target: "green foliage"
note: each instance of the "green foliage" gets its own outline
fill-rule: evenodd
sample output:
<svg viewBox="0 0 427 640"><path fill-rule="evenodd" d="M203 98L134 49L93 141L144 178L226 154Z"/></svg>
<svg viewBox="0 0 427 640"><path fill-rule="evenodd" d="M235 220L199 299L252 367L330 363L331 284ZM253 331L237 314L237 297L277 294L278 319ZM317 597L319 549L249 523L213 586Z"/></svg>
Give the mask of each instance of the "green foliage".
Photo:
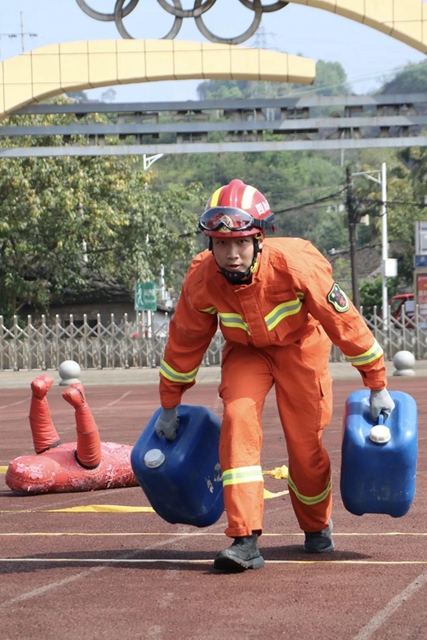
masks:
<svg viewBox="0 0 427 640"><path fill-rule="evenodd" d="M341 284L340 285L350 298L352 297L352 293L350 287L346 286L345 282L351 282L351 271L350 262L341 257L335 261L334 266L334 279Z"/></svg>
<svg viewBox="0 0 427 640"><path fill-rule="evenodd" d="M348 227L344 193L345 173L336 152L267 152L263 153L241 153L166 155L148 172L144 172L139 157L74 157L3 159L0 168L0 314L9 315L29 306L36 310L47 311L52 302L66 301L70 291L84 293L92 273L110 275L131 290L135 279L152 280L158 277L161 264L165 267L166 286L178 290L193 254L206 246L204 235L197 233L197 220L205 202L216 188L237 178L260 189L267 197L276 216L278 236L305 236L326 255L332 249L348 249ZM391 247L390 256L398 259L398 279L388 278L389 295L413 285L413 263L416 221L427 219L427 150L419 148L402 149L372 149L347 151L345 157L353 172L380 170L382 161L387 163L388 237ZM198 86L199 97L205 99L236 99L310 94L341 95L351 92L341 63L318 61L316 82L311 87L281 83L206 81ZM381 246L381 186L363 177L353 178L360 214L369 213L371 225L357 228L357 246ZM421 64L398 73L394 79L383 86L381 93L422 93L427 87L427 66ZM14 116L0 124L66 124L80 122L73 114L45 116ZM380 279L373 282L361 281L361 302L367 314L381 304L381 283ZM64 144L52 136L28 137L1 139L0 147L53 145ZM349 258L340 257L334 261L334 278L342 283L352 282ZM115 116L93 114L90 120L101 123L116 122ZM85 100L84 91L72 95L75 100ZM82 141L77 135L66 144L77 144ZM87 247L87 262L84 261L83 241ZM166 123L171 114L162 114L161 121ZM54 102L69 102L68 98L59 98ZM273 139L273 133L265 133L265 139ZM113 137L107 144L119 144ZM161 141L170 140L165 133ZM220 141L223 134L215 134Z"/></svg>
<svg viewBox="0 0 427 640"><path fill-rule="evenodd" d="M350 86L348 85L346 73L340 62L328 62L321 60L319 60L316 65L316 78L313 85L314 92L319 95L331 96L338 95L346 95L350 93Z"/></svg>
<svg viewBox="0 0 427 640"><path fill-rule="evenodd" d="M398 72L390 81L384 83L384 84L378 93L383 94L400 94L423 93L427 92L427 66L425 62L422 62L417 65L409 64L403 70Z"/></svg>
<svg viewBox="0 0 427 640"><path fill-rule="evenodd" d="M360 303L363 308L363 315L369 319L374 315L374 309L376 306L376 313L382 313L382 281L381 276L372 281L361 281L359 289L360 297Z"/></svg>
<svg viewBox="0 0 427 640"><path fill-rule="evenodd" d="M199 200L200 187L195 183L188 188L173 184L161 193L152 190L152 172L144 172L139 157L63 157L3 159L0 167L0 313L9 316L27 307L46 312L51 302L65 300L69 291L84 291L91 273L110 274L132 291L134 279L154 279L160 274L160 265L164 264L167 286L178 288L191 255L196 249L194 235L187 235L195 229L198 217L190 211ZM2 140L1 146L31 146L37 144L33 137L24 139ZM62 121L70 116L48 116L50 123ZM87 264L83 259L83 242L87 245ZM24 115L23 121L27 123L30 118ZM19 123L19 116L12 119ZM49 137L42 142L49 144Z"/></svg>
<svg viewBox="0 0 427 640"><path fill-rule="evenodd" d="M342 212L335 210L342 202L341 196L332 200L298 208L298 205L304 205L338 192L342 187L344 179L343 170L321 156L305 152L280 153L276 152L237 154L219 154L167 156L156 166L156 189L161 189L169 183L180 183L189 186L196 180L203 185L203 194L205 202L217 188L237 177L261 190L267 198L272 209L276 214L276 235L287 236L302 236L314 241L320 250L326 253L331 247L340 248L347 245L348 233ZM297 206L290 211L283 211L288 208Z"/></svg>
<svg viewBox="0 0 427 640"><path fill-rule="evenodd" d="M198 85L197 92L200 100L246 99L255 98L277 98L289 95L303 94L307 92L322 95L342 95L350 92L345 71L339 62L326 62L320 59L316 65L316 78L312 86L298 84L265 82L217 80L203 82Z"/></svg>
<svg viewBox="0 0 427 640"><path fill-rule="evenodd" d="M67 97L74 101L81 102L79 103L88 102L89 99L87 93L84 91L77 91L73 92L70 92L66 94Z"/></svg>
<svg viewBox="0 0 427 640"><path fill-rule="evenodd" d="M382 277L378 277L371 281L361 281L359 290L360 292L360 303L363 308L363 315L368 319L372 318L376 307L376 314L382 314ZM394 278L388 278L387 283L388 299L395 295L397 290L397 280Z"/></svg>
<svg viewBox="0 0 427 640"><path fill-rule="evenodd" d="M427 154L415 147L405 151L393 150L381 156L386 161L387 177L387 230L388 240L391 248L389 257L398 259L398 271L397 286L399 290L413 285L413 263L415 251L415 221L427 219L427 210L422 205L427 194L427 188L422 176L427 174ZM381 186L363 177L358 177L354 182L355 193L359 202L360 212L369 214L371 223L369 227L365 229L365 244L381 246L382 220ZM381 169L381 162L374 163L368 154L360 156L360 161L354 171L364 172ZM373 176L378 179L379 174ZM362 161L368 159L369 163Z"/></svg>

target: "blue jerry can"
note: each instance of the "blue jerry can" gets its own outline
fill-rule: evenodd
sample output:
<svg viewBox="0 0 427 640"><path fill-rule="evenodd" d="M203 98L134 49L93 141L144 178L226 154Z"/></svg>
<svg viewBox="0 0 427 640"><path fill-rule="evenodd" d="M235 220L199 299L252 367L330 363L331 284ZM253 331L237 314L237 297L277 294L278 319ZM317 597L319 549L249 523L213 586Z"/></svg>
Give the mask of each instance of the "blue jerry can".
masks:
<svg viewBox="0 0 427 640"><path fill-rule="evenodd" d="M179 426L176 439L172 441L157 436L154 426L162 408L157 409L146 426L131 452L131 465L137 480L157 514L166 521L173 524L177 523L188 524L199 527L206 527L216 522L224 511L221 469L219 463L219 450L220 420L213 412L202 406L178 405Z"/></svg>
<svg viewBox="0 0 427 640"><path fill-rule="evenodd" d="M396 407L383 425L382 415L378 427L371 419L369 405L369 390L360 390L352 393L348 398L345 407L340 486L342 499L346 509L353 514L377 513L388 514L394 517L401 517L407 513L412 503L415 493L416 469L418 449L417 432L417 406L413 397L406 393L392 390L390 394Z"/></svg>

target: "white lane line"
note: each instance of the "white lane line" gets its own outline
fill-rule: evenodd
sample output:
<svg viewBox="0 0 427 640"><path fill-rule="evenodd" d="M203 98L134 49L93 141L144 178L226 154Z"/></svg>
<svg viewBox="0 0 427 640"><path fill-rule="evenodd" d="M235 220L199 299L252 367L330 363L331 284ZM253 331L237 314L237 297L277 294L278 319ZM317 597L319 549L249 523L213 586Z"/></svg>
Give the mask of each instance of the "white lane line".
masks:
<svg viewBox="0 0 427 640"><path fill-rule="evenodd" d="M69 558L65 557L57 558L0 558L0 563L46 563L50 564L61 563L94 563L103 565L108 564L127 564L131 563L135 564L154 563L191 564L204 564L211 563L212 559L199 559L147 558L132 558L131 555L135 555L141 551L140 549L131 553L129 557L115 558ZM389 565L393 566L412 565L427 565L427 560L401 561L380 561L356 560L265 560L266 564L295 564L300 565L315 564L328 565L326 564L343 565ZM161 544L150 546L150 550ZM356 640L361 640L358 636Z"/></svg>
<svg viewBox="0 0 427 640"><path fill-rule="evenodd" d="M5 609L9 606L24 602L32 598L40 596L54 589L56 589L71 583L75 581L104 569L104 566L97 566L56 582L44 585L44 586L33 590L11 599L0 604L0 610Z"/></svg>
<svg viewBox="0 0 427 640"><path fill-rule="evenodd" d="M189 533L161 532L61 532L57 532L0 532L0 537L15 537L70 536L93 537L126 536L160 536L195 537L224 536L224 533L215 533L210 531ZM348 536L369 537L396 536L413 537L426 537L427 533L423 532L393 532L371 533L338 533L333 536L348 537ZM300 532L291 533L287 532L280 533L263 533L261 538L274 537L294 537L303 536L304 534ZM31 511L25 511L25 513L34 513Z"/></svg>
<svg viewBox="0 0 427 640"><path fill-rule="evenodd" d="M390 600L388 604L375 615L372 618L359 632L354 638L353 640L369 640L378 629L396 612L399 607L403 604L427 582L427 570L412 581L403 591Z"/></svg>
<svg viewBox="0 0 427 640"><path fill-rule="evenodd" d="M113 406L121 401L132 393L132 391L128 391L120 396L120 397L104 406L92 410L92 413L96 413L103 410Z"/></svg>
<svg viewBox="0 0 427 640"><path fill-rule="evenodd" d="M0 604L0 610L4 610L10 606L39 596L90 575L97 572L102 571L109 565L114 563L110 560L103 560L101 565L99 560L95 560L98 566L80 572L63 580L50 583L36 589L32 590L10 599ZM150 550L170 544L174 543L180 538L169 538L165 540L161 541L149 546ZM115 562L119 560L124 563L132 560L134 556L141 552L141 548L124 554L121 559L116 559ZM5 559L6 562L19 562L19 559ZM80 560L65 559L64 562L80 562ZM30 559L30 562L34 561L40 562L40 559ZM185 538L185 533L184 531L181 538ZM27 559L23 559L20 561L27 561Z"/></svg>
<svg viewBox="0 0 427 640"><path fill-rule="evenodd" d="M29 398L25 398L25 399L12 403L6 405L0 406L0 409L4 409L21 404L29 401Z"/></svg>

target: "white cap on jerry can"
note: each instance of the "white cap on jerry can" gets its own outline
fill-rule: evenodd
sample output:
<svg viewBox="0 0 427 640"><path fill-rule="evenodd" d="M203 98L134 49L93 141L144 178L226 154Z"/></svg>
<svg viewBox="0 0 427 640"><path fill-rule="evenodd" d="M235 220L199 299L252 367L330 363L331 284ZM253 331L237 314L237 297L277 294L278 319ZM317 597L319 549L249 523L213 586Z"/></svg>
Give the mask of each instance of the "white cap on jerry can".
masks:
<svg viewBox="0 0 427 640"><path fill-rule="evenodd" d="M147 467L152 468L156 468L160 466L165 460L165 456L163 452L156 448L155 449L151 449L146 452L144 456L144 462Z"/></svg>
<svg viewBox="0 0 427 640"><path fill-rule="evenodd" d="M378 424L371 428L370 433L370 440L376 443L383 444L387 443L391 438L391 434L390 430L387 426L382 424Z"/></svg>

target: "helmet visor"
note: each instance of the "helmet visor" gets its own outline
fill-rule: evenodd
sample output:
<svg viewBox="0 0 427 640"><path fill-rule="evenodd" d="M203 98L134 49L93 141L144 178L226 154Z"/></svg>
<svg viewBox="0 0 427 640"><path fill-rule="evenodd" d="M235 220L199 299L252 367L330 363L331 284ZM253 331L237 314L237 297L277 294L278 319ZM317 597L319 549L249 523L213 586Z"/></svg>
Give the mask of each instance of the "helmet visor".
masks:
<svg viewBox="0 0 427 640"><path fill-rule="evenodd" d="M228 207L212 207L204 212L201 217L199 222L199 226L202 230L211 231L216 231L224 227L230 231L242 231L257 227L261 228L260 221L256 220L248 213L240 209Z"/></svg>

